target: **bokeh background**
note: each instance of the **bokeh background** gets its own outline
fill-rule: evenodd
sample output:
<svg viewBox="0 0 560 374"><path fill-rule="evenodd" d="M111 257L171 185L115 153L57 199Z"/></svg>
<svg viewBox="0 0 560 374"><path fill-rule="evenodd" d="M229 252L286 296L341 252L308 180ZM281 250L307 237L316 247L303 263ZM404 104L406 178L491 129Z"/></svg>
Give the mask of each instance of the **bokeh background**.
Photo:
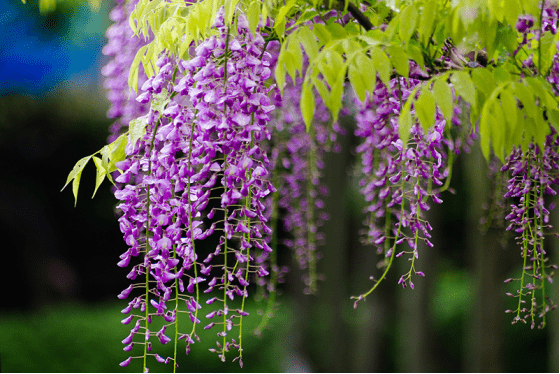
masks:
<svg viewBox="0 0 560 374"><path fill-rule="evenodd" d="M0 228L2 294L0 300L0 370L11 372L116 372L141 371L140 360L123 369L117 364L128 357L121 343L130 328L120 324L124 303L115 296L128 286L125 269L117 268L118 256L126 250L115 216L115 200L106 182L92 201L95 170L89 165L83 173L77 209L70 189L59 192L75 162L105 145L111 121L104 116L110 105L105 97L100 70L106 60L102 54L112 1L104 1L95 13L84 2L60 1L54 12L41 15L35 0L25 5L19 0L1 0L0 9ZM245 338L244 367L229 363L223 364L208 349L214 340L213 333L201 334L202 342L194 345L190 356L180 355L180 370L199 372L297 372L306 371L339 372L487 372L558 372L558 310L550 314L546 330L530 330L526 324L511 325L511 316L504 313L515 301L504 295L509 289L502 280L516 276L521 267L519 252L512 240L504 241L501 228L493 228L483 235L479 222L493 182L487 175L487 166L476 143L469 155L461 155L454 165L452 185L456 194L444 193L444 203L430 212L435 248L421 250L417 268L425 272L427 277L415 280L416 290L402 289L396 282L408 264L403 258L378 289L354 310L350 298L370 288L369 275L380 275L375 266L379 259L371 249L361 246L358 236L364 207L351 172L355 159L351 117L345 119L348 135L341 139L342 152L327 155L324 179L331 192L327 205L331 220L325 225L326 241L318 270L325 276L317 295L307 296L302 293L301 273L282 247L278 258L292 269L281 286L277 314L261 337ZM558 263L558 237L551 237L549 248L553 263ZM152 363L151 371L172 371L170 366ZM265 306L252 301L248 307L254 314ZM558 301L558 277L549 294ZM551 214L558 228L558 208Z"/></svg>

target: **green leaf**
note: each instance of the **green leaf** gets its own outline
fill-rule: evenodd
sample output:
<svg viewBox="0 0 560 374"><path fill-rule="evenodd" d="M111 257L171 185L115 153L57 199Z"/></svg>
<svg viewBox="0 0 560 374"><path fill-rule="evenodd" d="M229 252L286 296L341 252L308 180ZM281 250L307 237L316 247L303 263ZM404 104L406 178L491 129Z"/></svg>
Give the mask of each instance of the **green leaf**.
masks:
<svg viewBox="0 0 560 374"><path fill-rule="evenodd" d="M332 39L332 37L330 33L323 24L318 24L318 23L313 25L313 32L317 38L318 38L320 43L323 45L327 45Z"/></svg>
<svg viewBox="0 0 560 374"><path fill-rule="evenodd" d="M434 23L437 13L438 1L429 0L424 2L423 7L422 13L420 17L419 29L420 39L423 45L427 46L430 37L433 31L433 27Z"/></svg>
<svg viewBox="0 0 560 374"><path fill-rule="evenodd" d="M73 194L75 198L75 205L76 207L79 185L82 171L92 156L90 155L79 160L75 165L72 170L69 174L67 178L66 184L64 186L61 191L65 189L68 184L73 180Z"/></svg>
<svg viewBox="0 0 560 374"><path fill-rule="evenodd" d="M114 141L108 145L108 164L106 168L108 173L111 173L117 169L115 164L119 162L124 160L126 156L125 152L125 148L127 144L127 139L126 134L123 134Z"/></svg>
<svg viewBox="0 0 560 374"><path fill-rule="evenodd" d="M413 124L412 117L410 110L411 97L409 97L406 103L403 108L399 117L399 125L398 127L399 137L403 144L403 148L405 148L409 138L410 134L410 130Z"/></svg>
<svg viewBox="0 0 560 374"><path fill-rule="evenodd" d="M356 54L354 61L357 69L359 69L366 92L371 92L375 89L376 83L376 70L374 65L371 59L364 53Z"/></svg>
<svg viewBox="0 0 560 374"><path fill-rule="evenodd" d="M464 100L471 104L472 106L476 106L476 93L474 85L470 78L469 74L463 71L459 71L454 73L451 77L451 81L458 95L462 96Z"/></svg>
<svg viewBox="0 0 560 374"><path fill-rule="evenodd" d="M286 16L294 6L296 2L296 0L289 0L285 5L280 8L276 17L274 24L274 29L279 37L284 35L286 21L287 17Z"/></svg>
<svg viewBox="0 0 560 374"><path fill-rule="evenodd" d="M482 91L486 96L490 95L496 86L496 82L492 74L488 69L484 68L478 68L472 70L472 80L475 86L476 90Z"/></svg>
<svg viewBox="0 0 560 374"><path fill-rule="evenodd" d="M109 163L110 149L109 145L105 145L99 152L101 154L102 164L106 171L106 175L109 180L113 185L114 183L111 174L109 171Z"/></svg>
<svg viewBox="0 0 560 374"><path fill-rule="evenodd" d="M170 101L171 100L169 94L169 93L166 88L163 88L161 92L158 94L153 95L152 98L151 107L161 115Z"/></svg>
<svg viewBox="0 0 560 374"><path fill-rule="evenodd" d="M232 22L233 16L235 12L235 8L239 0L226 0L224 6L225 4L224 9L225 10L224 15L224 21L226 25L230 25Z"/></svg>
<svg viewBox="0 0 560 374"><path fill-rule="evenodd" d="M341 25L337 23L331 23L326 26L331 35L336 39L343 39L347 37L347 33Z"/></svg>
<svg viewBox="0 0 560 374"><path fill-rule="evenodd" d="M391 61L397 73L402 76L408 78L409 70L409 58L407 54L400 46L393 45L387 48L388 51L391 56Z"/></svg>
<svg viewBox="0 0 560 374"><path fill-rule="evenodd" d="M94 197L99 187L102 183L105 178L107 171L103 165L103 161L97 157L93 156L93 160L95 164L97 170L96 175L96 182L94 192L92 196L92 198Z"/></svg>
<svg viewBox="0 0 560 374"><path fill-rule="evenodd" d="M295 58L291 52L287 50L284 50L281 55L283 56L282 61L285 65L285 67L286 71L291 78L293 83L294 82L295 82L296 73L296 69Z"/></svg>
<svg viewBox="0 0 560 374"><path fill-rule="evenodd" d="M250 29L252 34L255 35L259 20L261 11L261 4L263 4L259 1L253 1L250 5L247 12L247 17Z"/></svg>
<svg viewBox="0 0 560 374"><path fill-rule="evenodd" d="M418 16L418 13L414 4L409 4L400 14L399 37L402 42L406 44L410 39L412 35L415 30Z"/></svg>
<svg viewBox="0 0 560 374"><path fill-rule="evenodd" d="M130 67L128 82L129 88L133 89L136 92L138 92L138 81L139 65L147 49L148 45L147 45L140 48L137 53Z"/></svg>
<svg viewBox="0 0 560 374"><path fill-rule="evenodd" d="M491 138L490 129L490 110L489 112L490 101L487 101L484 105L481 116L479 129L481 149L484 156L487 161L489 160L490 152L490 142Z"/></svg>
<svg viewBox="0 0 560 374"><path fill-rule="evenodd" d="M538 67L541 74L544 75L546 74L552 65L553 61L553 57L557 50L556 49L557 36L550 33L544 33L540 41L541 44L540 49L541 53L541 57L538 61L542 64Z"/></svg>
<svg viewBox="0 0 560 374"><path fill-rule="evenodd" d="M344 81L346 74L346 67L348 66L344 65L339 74L336 82L331 88L330 102L331 106L330 108L332 117L333 116L333 121L337 121L339 112L342 107L342 97L344 89Z"/></svg>
<svg viewBox="0 0 560 374"><path fill-rule="evenodd" d="M423 87L419 97L415 103L415 112L426 134L433 125L434 125L435 121L435 101L434 97L432 93L427 87Z"/></svg>
<svg viewBox="0 0 560 374"><path fill-rule="evenodd" d="M408 44L407 51L407 52L410 58L416 62L420 67L424 67L425 64L421 49L420 49L418 45L412 43L412 41Z"/></svg>
<svg viewBox="0 0 560 374"><path fill-rule="evenodd" d="M376 70L379 74L380 78L386 86L388 84L390 79L391 73L391 64L389 59L381 49L377 47L373 47L370 49L371 53L371 59Z"/></svg>
<svg viewBox="0 0 560 374"><path fill-rule="evenodd" d="M302 84L302 91L300 101L300 106L302 114L307 131L309 130L314 113L315 101L312 89L312 86L307 84Z"/></svg>
<svg viewBox="0 0 560 374"><path fill-rule="evenodd" d="M537 111L535 104L535 100L532 89L528 87L521 83L513 82L514 91L515 95L521 102L523 106L524 111L526 111L527 115L532 118L536 117Z"/></svg>
<svg viewBox="0 0 560 374"><path fill-rule="evenodd" d="M504 124L505 120L503 112L498 100L492 100L489 119L490 130L492 146L495 155L499 158L502 163L505 163L505 136L506 130Z"/></svg>
<svg viewBox="0 0 560 374"><path fill-rule="evenodd" d="M339 53L331 49L329 49L324 51L324 54L321 62L318 67L321 74L323 74L324 78L328 84L332 87L337 83L339 74L344 65L343 60Z"/></svg>
<svg viewBox="0 0 560 374"><path fill-rule="evenodd" d="M433 89L434 96L435 100L447 121L450 124L453 116L453 98L451 89L447 82L447 75L437 79L434 84Z"/></svg>
<svg viewBox="0 0 560 374"><path fill-rule="evenodd" d="M408 142L410 135L410 130L412 126L413 122L411 112L411 106L418 89L422 86L418 86L413 89L404 105L400 115L399 116L399 124L398 128L399 136L403 144L403 148L405 148Z"/></svg>
<svg viewBox="0 0 560 374"><path fill-rule="evenodd" d="M512 148L517 134L524 130L519 126L521 121L518 118L518 112L520 112L517 107L517 103L511 92L511 90L507 86L500 94L501 106L505 120L502 126L504 129L505 138L504 141L504 150L508 150Z"/></svg>
<svg viewBox="0 0 560 374"><path fill-rule="evenodd" d="M522 13L522 9L518 1L519 0L507 0L507 1L504 8L505 16L506 21L511 25L515 25L518 19L518 18Z"/></svg>
<svg viewBox="0 0 560 374"><path fill-rule="evenodd" d="M500 66L495 69L494 70L494 77L497 83L505 83L510 81L511 80L511 76L509 72L503 67L505 66Z"/></svg>
<svg viewBox="0 0 560 374"><path fill-rule="evenodd" d="M351 84L357 96L361 102L364 102L366 97L366 84L364 81L361 69L362 69L355 58L350 64L348 70L348 76Z"/></svg>
<svg viewBox="0 0 560 374"><path fill-rule="evenodd" d="M319 52L319 48L317 44L316 38L312 31L307 27L301 26L297 33L297 37L296 41L300 43L303 47L306 53L309 57L309 60L312 61L316 58Z"/></svg>
<svg viewBox="0 0 560 374"><path fill-rule="evenodd" d="M287 51L291 53L292 59L292 66L288 69L294 73L292 78L295 83L295 69L301 73L302 71L303 59L303 55L301 45L298 41L291 40L287 47Z"/></svg>
<svg viewBox="0 0 560 374"><path fill-rule="evenodd" d="M146 130L146 116L143 116L138 118L134 119L129 122L129 131L130 141L129 139L130 144L134 146L138 140L139 139L145 134Z"/></svg>

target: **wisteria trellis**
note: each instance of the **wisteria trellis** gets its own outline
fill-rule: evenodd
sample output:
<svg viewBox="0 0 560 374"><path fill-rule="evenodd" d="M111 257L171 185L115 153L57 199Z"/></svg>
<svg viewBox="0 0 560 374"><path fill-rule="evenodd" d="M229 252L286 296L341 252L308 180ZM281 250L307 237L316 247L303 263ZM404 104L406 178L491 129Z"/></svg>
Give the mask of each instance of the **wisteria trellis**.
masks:
<svg viewBox="0 0 560 374"><path fill-rule="evenodd" d="M383 258L379 265L383 270L369 291L353 297L355 307L383 281L395 258L408 257L412 266L397 283L414 288L413 275L425 276L415 265L420 240L429 247L432 227L424 215L433 203L443 203L442 192L449 187L453 159L481 136L485 153L489 152L487 124L500 119L510 121L513 115L500 109L510 104L532 122L534 102L543 106L547 129L527 140L520 136L498 171L509 180L505 197L510 203L507 230L515 232L524 265L519 278L505 281L517 283L516 302L513 323L520 321L544 328L547 312L557 307L545 294L546 281L551 282L555 265L549 264L543 244L553 205L545 205L545 195L555 195L558 182L558 131L550 116L550 99L510 95L507 83L487 97L482 117L470 123L477 111L469 77L458 72L465 67L476 70L487 63L474 55L463 54L447 39L436 60L426 64L409 48L410 61L392 61L393 71L382 62L349 57L358 44L349 40L342 48L348 71L340 84L331 77L307 38L295 47L280 36L287 27L294 33L312 26L318 41L354 27L375 28L367 19L368 4L336 10L321 8L302 20L273 21L273 17L254 18L260 2L229 2L217 10L209 36L197 43L192 40L182 54L164 46L148 79L139 68L137 96L126 84L131 62L153 37L133 37L127 21L137 2L150 5L144 0L119 1L110 17L115 23L107 32L109 43L103 52L113 58L102 70L111 106L108 116L118 119L111 129L110 145L101 149L101 157L82 158L67 180L74 181L74 194L85 163L93 158L98 169L97 188L105 176L113 173L120 213L119 224L129 249L121 255L118 267L133 267L127 277L133 282L118 298L131 300L123 311L123 324L133 324L130 335L123 340L126 352L140 352L120 363L126 367L134 357L142 359L146 371L151 355L159 362L175 364L181 339L188 354L200 328L216 330L219 340L211 350L224 362L228 351L237 351L235 358L243 366L243 318L250 316L244 308L250 283L260 284L271 296L285 271L276 265L276 229L280 220L292 237L285 241L299 266L307 269L304 292L313 293L317 286L316 262L322 237L320 226L328 217L322 210L327 191L320 181L324 152L337 148L336 140L346 132L338 123L339 100L348 104L340 114L356 118L355 136L362 140L356 150L360 157L360 190L367 204L363 242L374 247ZM519 36L512 57L526 53L519 68L522 79L542 76L541 40L558 32L558 3L541 0L539 20L529 13L518 16L515 29ZM558 42L545 78L558 101ZM354 61L368 63L378 74L360 88ZM174 343L174 357L163 358L152 349L156 338L161 344ZM212 235L219 236L217 248L203 256L197 245ZM430 41L421 31L414 37L400 21L398 37ZM286 54L295 60L306 52L299 72L286 66ZM171 0L162 2L192 8L201 2ZM395 23L381 20L377 31L390 31ZM408 4L401 12L414 19L417 9ZM155 318L165 321L158 331L149 330ZM180 331L178 319L190 321L189 330ZM526 49L538 44L538 62ZM291 77L287 78L273 73L283 66ZM527 82L537 92L542 89L532 80ZM398 47L390 46L391 56L398 56ZM334 65L343 58L330 54ZM309 113L313 113L313 124L309 126ZM323 75L312 75L320 67ZM496 139L493 150L500 150Z"/></svg>

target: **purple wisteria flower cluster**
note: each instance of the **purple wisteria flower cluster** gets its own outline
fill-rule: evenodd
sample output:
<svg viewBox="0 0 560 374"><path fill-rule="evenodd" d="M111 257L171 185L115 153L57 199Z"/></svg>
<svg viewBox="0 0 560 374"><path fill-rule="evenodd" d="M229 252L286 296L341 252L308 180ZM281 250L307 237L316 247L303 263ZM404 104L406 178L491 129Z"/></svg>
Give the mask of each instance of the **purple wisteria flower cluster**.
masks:
<svg viewBox="0 0 560 374"><path fill-rule="evenodd" d="M123 322L127 324L137 319L130 335L123 342L129 351L135 344L144 345L144 368L147 355L154 355L158 362L176 362L176 357L164 359L151 352L151 337L156 336L162 344L186 340L186 353L197 338L196 329L200 323L202 304L217 306L205 315L208 322L203 329L219 328L218 337L223 338L213 350L224 362L228 351L235 349L240 353L235 359L242 367L242 319L249 314L243 308L248 293L247 286L257 278L269 275L266 266L256 263L257 254L272 251L267 241L272 230L268 227L263 200L275 189L268 177L269 159L261 145L271 137L267 126L274 106L268 96L275 87L266 84L271 74L268 52L264 51L265 43L259 32L251 34L245 14L237 13L236 34L224 22L224 11L222 7L212 27L217 33L197 46L191 59L187 61L164 55L157 61L158 73L144 83L137 101L151 105L145 117L146 131L136 142L130 141L126 149L127 159L118 165L122 173L115 181L127 184L114 195L122 202L118 207L122 212L119 222L126 242L130 247L122 256L118 266L127 267L133 257L140 257L140 262L133 267L127 278L141 281L122 292L118 297L125 298L137 287L142 293L134 298L122 313L128 314L138 308L142 314L131 313ZM195 244L215 233L219 235L218 246L203 259ZM178 317L186 314L193 326L190 332L178 331ZM154 317L161 317L166 322L158 332L149 331ZM234 308L230 302L241 297L241 308ZM166 329L172 326L174 339L166 336ZM201 299L201 291L210 296L204 304ZM240 332L234 339L230 336L235 327ZM130 363L131 357L121 365Z"/></svg>
<svg viewBox="0 0 560 374"><path fill-rule="evenodd" d="M337 134L345 133L336 121L331 121L329 110L317 94L314 121L308 132L299 107L303 78L297 78L295 83L291 82L285 87L282 101L277 103L278 109L277 114L272 123L275 133L272 154L277 165L275 171L278 175L279 207L285 210L286 214L282 217L285 231L292 235L283 242L291 251L300 268L309 270L303 277L304 285L304 293L315 293L317 289L317 279L322 278L317 273L317 260L321 257L316 248L324 242L324 235L319 229L329 217L324 210L325 206L324 197L329 194L325 185L320 183L321 171L324 167L324 158L325 152L339 149L336 142Z"/></svg>
<svg viewBox="0 0 560 374"><path fill-rule="evenodd" d="M116 119L115 123L110 127L111 134L108 139L109 143L116 139L122 130L127 128L130 121L146 113L148 108L146 104L135 101L136 95L133 91L129 90L128 83L129 70L138 50L149 42L139 36L135 36L130 28L128 19L138 0L116 0L117 4L110 13L110 19L114 22L107 30L106 35L108 42L102 50L103 53L111 58L100 72L105 76L104 87L107 91L107 98L112 105L107 113L107 117ZM138 76L139 85L142 85L147 78L141 65Z"/></svg>
<svg viewBox="0 0 560 374"><path fill-rule="evenodd" d="M511 174L508 183L508 190L504 197L515 199L516 204L512 204L510 212L505 218L510 222L506 230L515 232L517 243L520 247L523 260L523 268L520 278L505 280L506 284L513 281L519 282L519 287L515 294L509 293L507 295L518 299L517 309L505 311L515 314L512 324L520 321L527 323L530 316L531 328L535 327L537 317L542 319L539 328L543 328L546 323L545 314L558 307L546 296L545 287L545 281L552 283L552 272L548 269L557 269L557 266L548 264L544 243L545 230L553 228L550 224L550 211L555 208L555 203L545 204L546 195L557 195L552 185L558 185L558 133L551 127L551 134L547 136L546 143L543 148L531 143L525 153L520 147L516 147L509 156L506 163L500 170ZM540 291L540 300L537 299L536 291ZM527 295L529 300L529 305L527 305ZM521 317L521 313L527 313Z"/></svg>
<svg viewBox="0 0 560 374"><path fill-rule="evenodd" d="M354 298L357 302L364 299L383 280L395 257L410 254L411 266L409 271L401 276L398 283L405 287L415 288L411 278L413 273L424 277L424 273L415 269L414 263L418 256L418 245L421 240L429 247L434 247L430 241L432 228L423 213L430 209L430 200L437 204L442 202L440 193L448 187L443 180L449 177L449 154L460 152L461 148L468 149L468 144L473 140L469 136L465 142L458 138L453 140L446 128L446 121L438 108L434 126L426 132L417 121L412 125L409 142L405 144L399 139L398 118L402 107L415 87L419 85L421 81L411 78L396 78L391 80L387 88L379 79L373 94L368 96L365 102L354 99L359 111L356 117L357 127L355 135L363 139L356 152L361 155L362 164L360 186L367 204L366 211L367 217L365 222L367 229L362 232L364 244L373 245L384 258L377 266L386 269L380 279L374 281L374 285L370 291ZM395 254L396 246L405 242L410 249ZM459 127L461 123L456 117L461 111L456 109L452 122Z"/></svg>
<svg viewBox="0 0 560 374"><path fill-rule="evenodd" d="M504 218L509 224L505 230L513 233L521 250L523 265L521 277L507 279L504 283L519 282L519 289L514 293L507 292L509 297L517 298L517 308L505 312L515 314L512 324L520 322L528 323L529 316L531 329L536 326L536 319L540 318L539 328L546 326L546 313L558 307L546 295L546 281L552 283L553 269L557 269L557 265L549 264L544 245L545 230L553 228L549 222L550 211L555 207L554 202L546 206L545 199L546 195L557 195L553 185L558 185L558 133L552 125L544 145L536 145L533 140L526 149L515 147L500 170L508 178L507 191L503 196L505 200L514 200L509 213ZM547 0L542 3L542 22L539 26L530 15L520 16L515 28L523 34L523 39L514 53L515 54L533 39L538 41L548 33L553 35L557 34L558 14L558 4ZM555 43L557 51L553 58L552 66L546 78L558 94L558 42ZM522 63L528 69L531 75L539 75L532 53Z"/></svg>

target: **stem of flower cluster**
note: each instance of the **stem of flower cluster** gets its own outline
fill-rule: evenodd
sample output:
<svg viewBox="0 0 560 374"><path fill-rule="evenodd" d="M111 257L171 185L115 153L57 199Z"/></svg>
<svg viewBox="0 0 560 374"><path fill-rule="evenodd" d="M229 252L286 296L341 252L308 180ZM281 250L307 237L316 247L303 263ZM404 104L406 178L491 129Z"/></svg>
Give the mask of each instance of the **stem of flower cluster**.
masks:
<svg viewBox="0 0 560 374"><path fill-rule="evenodd" d="M145 270L146 271L145 290L145 325L146 333L149 329L149 271L150 273L149 263ZM150 188L149 183L146 187L146 194L147 192L146 201L146 215L148 218L146 222L146 257L150 250L149 237L150 221L149 217L150 203ZM153 151L155 138L161 118L161 115L155 124L151 140L149 153L148 158L148 175L151 175L152 171L151 155ZM144 344L143 364L144 370L146 370L147 354L147 349L148 343Z"/></svg>
<svg viewBox="0 0 560 374"><path fill-rule="evenodd" d="M191 188L190 177L187 180L187 194L189 203L188 212L189 230L191 237L191 243L193 251L193 255L195 259L196 259L195 243L193 235L192 216L191 204L192 204L190 196L191 194ZM195 332L197 317L198 313L199 293L199 282L195 282L196 298L196 302L194 318L195 322L191 331L190 335L191 339ZM188 164L188 169L190 174L191 166L192 149L194 129L195 126L194 121L191 125L191 130L189 143ZM197 272L197 265L196 260L193 262L194 274L195 279L198 277ZM195 118L198 112L197 109L195 112Z"/></svg>
<svg viewBox="0 0 560 374"><path fill-rule="evenodd" d="M308 212L307 211L308 242L309 250L308 255L309 277L309 293L314 294L317 288L316 281L317 277L316 272L315 235L310 228L314 223L314 216L315 200L311 193L314 189L313 184L313 178L316 173L316 163L315 134L314 127L310 125L309 135L311 139L311 145L309 153L308 162L307 198L307 204Z"/></svg>
<svg viewBox="0 0 560 374"><path fill-rule="evenodd" d="M241 361L242 355L242 327L243 315L240 315L239 330L239 357ZM245 281L249 280L248 279L250 260L249 248L247 248L247 262L245 274ZM251 188L248 189L248 194L246 198L246 209L251 209L251 198L252 194L251 192ZM243 291L242 302L241 307L241 311L244 311L244 306L246 298L246 286L244 286ZM246 225L249 230L251 229L251 218L247 216L246 219ZM249 148L250 150L253 146L253 133L251 130L251 140ZM250 243L250 233L244 235L248 243ZM248 169L246 172L246 178L248 179L252 176ZM254 121L254 112L252 115L252 124Z"/></svg>

